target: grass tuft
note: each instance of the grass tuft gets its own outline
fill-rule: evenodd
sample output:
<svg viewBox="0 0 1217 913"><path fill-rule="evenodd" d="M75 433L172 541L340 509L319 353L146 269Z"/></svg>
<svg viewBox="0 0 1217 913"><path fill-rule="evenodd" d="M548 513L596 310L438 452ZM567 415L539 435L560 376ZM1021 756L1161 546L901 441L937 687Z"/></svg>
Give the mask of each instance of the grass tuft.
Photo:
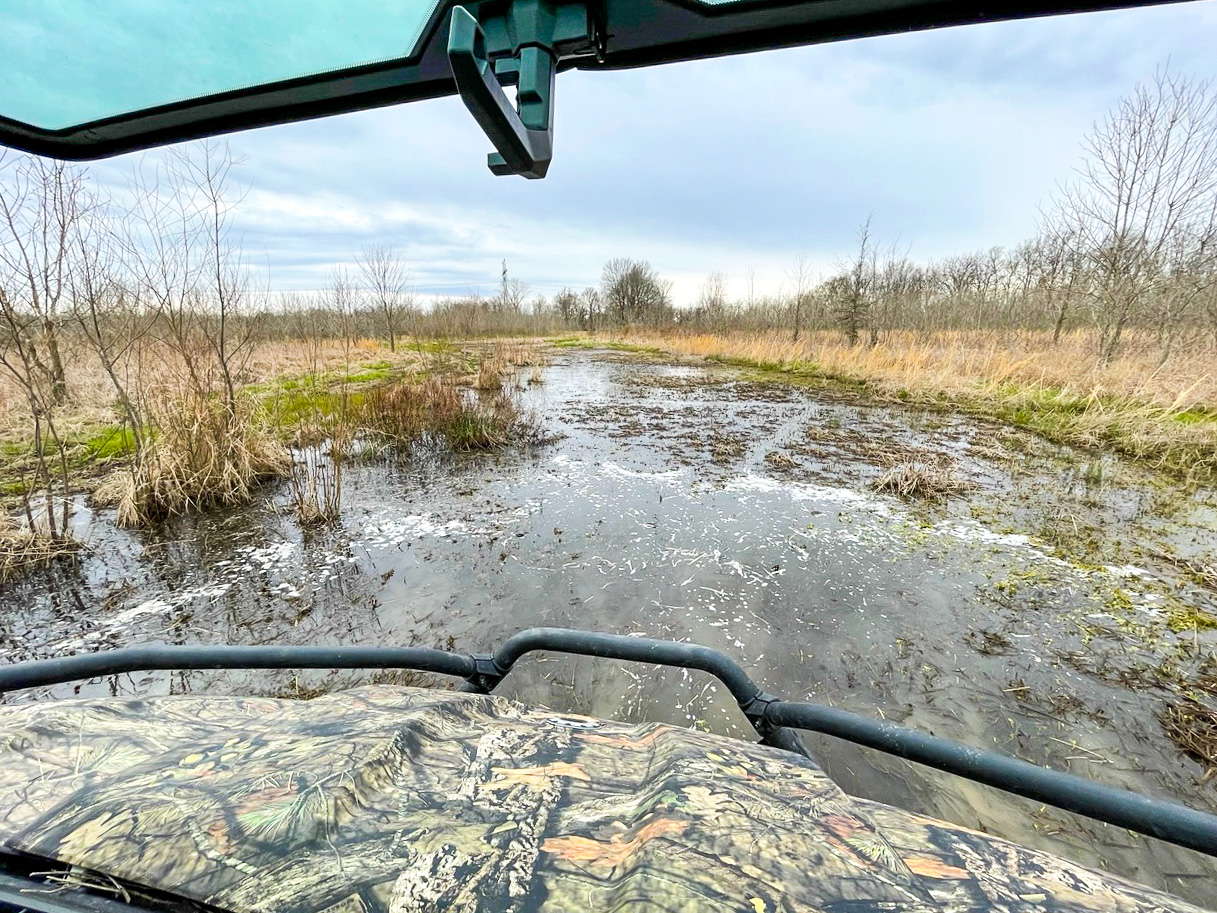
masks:
<svg viewBox="0 0 1217 913"><path fill-rule="evenodd" d="M49 536L44 532L21 527L15 524L5 512L0 511L0 582L6 582L28 571L47 566L59 558L76 553L82 546L75 540Z"/></svg>
<svg viewBox="0 0 1217 913"><path fill-rule="evenodd" d="M904 500L921 500L934 501L971 489L973 484L955 474L953 461L928 453L922 456L894 463L873 485L876 490L891 493Z"/></svg>
<svg viewBox="0 0 1217 913"><path fill-rule="evenodd" d="M441 378L430 378L419 384L401 382L371 389L364 398L358 421L361 428L380 435L397 444L408 444L430 436L455 450L468 451L489 449L501 446L514 439L526 439L537 431L535 421L522 413L510 397L500 394L487 396L467 394L452 383Z"/></svg>
<svg viewBox="0 0 1217 913"><path fill-rule="evenodd" d="M93 496L98 503L117 507L117 524L124 526L146 525L196 509L220 505L232 506L249 502L258 483L290 473L291 457L269 428L260 422L246 399L239 398L232 414L218 398L189 395L164 401L155 409L155 431L130 466L107 478Z"/></svg>

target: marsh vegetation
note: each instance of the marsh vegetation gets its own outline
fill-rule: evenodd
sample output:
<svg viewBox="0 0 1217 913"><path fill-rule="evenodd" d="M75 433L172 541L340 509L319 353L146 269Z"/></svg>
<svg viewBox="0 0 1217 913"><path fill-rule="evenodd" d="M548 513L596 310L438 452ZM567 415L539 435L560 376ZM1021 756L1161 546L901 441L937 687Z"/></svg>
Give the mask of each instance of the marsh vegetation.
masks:
<svg viewBox="0 0 1217 913"><path fill-rule="evenodd" d="M11 661L136 642L416 643L481 651L528 624L559 624L690 638L737 654L773 691L886 715L1051 765L1206 806L1217 766L1217 230L1210 88L1162 75L1095 132L1090 170L1048 207L1040 236L1022 246L915 264L863 224L856 251L820 278L801 260L776 294L730 296L726 276L709 275L694 306L675 307L670 284L645 260L609 259L597 286L541 298L505 274L498 295L423 302L400 251L372 244L317 293L276 295L253 279L233 229L232 164L220 146L195 146L132 175L130 185L109 195L80 168L9 158L0 186L0 648ZM816 752L849 789L1115 867L1197 898L1211 897L1212 867L1133 838L825 744ZM518 675L519 696L569 710L746 732L709 685L547 663ZM306 696L356 678L198 675L114 678L85 686L124 694L221 688ZM1133 137L1151 151L1126 179L1099 164ZM1163 175L1191 175L1165 216L1135 188L1177 186Z"/></svg>

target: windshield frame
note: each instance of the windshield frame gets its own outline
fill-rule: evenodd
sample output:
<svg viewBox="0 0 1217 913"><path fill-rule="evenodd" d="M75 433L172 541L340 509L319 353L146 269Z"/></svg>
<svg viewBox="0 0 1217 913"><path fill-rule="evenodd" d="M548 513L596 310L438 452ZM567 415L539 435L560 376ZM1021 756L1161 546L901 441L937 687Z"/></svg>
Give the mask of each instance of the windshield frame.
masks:
<svg viewBox="0 0 1217 913"><path fill-rule="evenodd" d="M1004 0L983 4L970 0L739 0L713 4L694 0L592 0L589 6L605 32L602 52L558 60L557 71L630 68L956 25L1180 2L1185 0L1099 0ZM456 0L445 0L436 5L421 32L412 56L225 92L134 111L62 129L49 130L0 115L0 144L20 150L66 160L90 160L180 141L457 94L457 88L446 53L448 22ZM508 0L484 0L462 4L480 19L503 9Z"/></svg>

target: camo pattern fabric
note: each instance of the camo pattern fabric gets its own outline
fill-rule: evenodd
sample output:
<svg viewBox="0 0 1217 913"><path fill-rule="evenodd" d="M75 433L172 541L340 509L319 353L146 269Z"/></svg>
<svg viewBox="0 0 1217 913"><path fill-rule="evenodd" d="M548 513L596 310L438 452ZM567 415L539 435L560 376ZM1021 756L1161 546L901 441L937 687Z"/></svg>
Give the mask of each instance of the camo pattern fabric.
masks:
<svg viewBox="0 0 1217 913"><path fill-rule="evenodd" d="M662 725L630 725L551 713L493 697L375 685L305 701L184 696L134 700L82 700L0 707L0 838L4 845L230 910L254 913L413 913L420 911L840 911L1185 911L1197 909L1159 893L958 827L851 799L807 759L758 745Z"/></svg>

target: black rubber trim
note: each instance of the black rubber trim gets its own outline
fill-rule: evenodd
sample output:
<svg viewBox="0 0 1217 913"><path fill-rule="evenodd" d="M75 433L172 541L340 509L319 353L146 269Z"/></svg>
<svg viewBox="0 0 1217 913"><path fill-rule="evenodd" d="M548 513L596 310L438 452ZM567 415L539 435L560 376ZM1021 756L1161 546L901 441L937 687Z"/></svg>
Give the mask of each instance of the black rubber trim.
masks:
<svg viewBox="0 0 1217 913"><path fill-rule="evenodd" d="M964 745L884 721L878 721L838 709L805 703L777 702L768 707L765 719L772 724L817 732L890 754L1106 823L1113 824L1212 856L1217 856L1217 816L1112 787L1077 776L1044 768L1015 758Z"/></svg>

